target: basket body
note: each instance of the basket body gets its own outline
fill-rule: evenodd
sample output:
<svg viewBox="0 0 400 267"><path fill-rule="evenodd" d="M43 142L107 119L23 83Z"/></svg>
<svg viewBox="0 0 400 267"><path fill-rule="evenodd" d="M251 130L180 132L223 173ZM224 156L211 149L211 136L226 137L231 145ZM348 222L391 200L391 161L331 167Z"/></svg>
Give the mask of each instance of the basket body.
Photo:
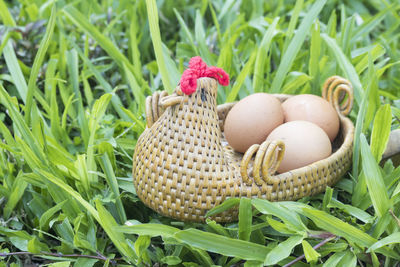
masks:
<svg viewBox="0 0 400 267"><path fill-rule="evenodd" d="M216 106L216 81L209 78L200 78L198 82L198 91L190 96L179 96L174 103L163 110L157 105L162 97L152 98L153 105L149 102L147 112L151 122L138 140L133 157L133 180L138 196L147 206L164 215L185 221L204 221L206 212L218 205L228 198L238 197L261 198L273 201L294 200L322 192L328 186L335 184L350 167L351 163L354 126L348 118L340 114L340 131L333 145L333 153L328 158L315 162L307 166L277 175L271 172L267 161L277 160L272 157L268 158L259 152L256 157L236 152L227 144L223 134L223 126L226 116L235 103L230 103ZM237 209L230 209L212 218L218 221L231 221L237 219ZM282 103L290 95L275 95ZM263 159L261 166L257 159ZM277 154L273 150L269 156Z"/></svg>

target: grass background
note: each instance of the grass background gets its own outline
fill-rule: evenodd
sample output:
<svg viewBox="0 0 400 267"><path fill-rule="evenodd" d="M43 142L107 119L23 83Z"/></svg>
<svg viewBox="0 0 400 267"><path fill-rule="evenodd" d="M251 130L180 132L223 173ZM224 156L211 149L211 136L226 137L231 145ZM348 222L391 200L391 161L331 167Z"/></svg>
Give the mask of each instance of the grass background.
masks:
<svg viewBox="0 0 400 267"><path fill-rule="evenodd" d="M111 265L164 266L241 266L283 265L346 266L398 266L400 259L400 182L400 169L390 161L379 164L390 130L399 128L400 107L399 50L400 5L397 0L341 1L337 0L295 1L206 1L169 0L121 1L52 1L36 0L10 1L0 0L0 212L0 266L21 266L45 264L52 266L107 266ZM355 92L355 105L350 115L356 127L352 170L333 188L328 188L326 193L292 202L273 203L263 200L231 200L228 205L240 205L240 221L223 225L209 220L205 224L183 223L160 216L143 205L136 196L131 177L132 156L136 140L145 127L144 102L146 96L157 90L173 91L190 57L201 55L208 64L224 68L231 75L231 86L219 88L218 103L237 100L256 92L311 93L320 95L322 82L331 75L342 75L352 82ZM301 261L289 263L302 255Z"/></svg>

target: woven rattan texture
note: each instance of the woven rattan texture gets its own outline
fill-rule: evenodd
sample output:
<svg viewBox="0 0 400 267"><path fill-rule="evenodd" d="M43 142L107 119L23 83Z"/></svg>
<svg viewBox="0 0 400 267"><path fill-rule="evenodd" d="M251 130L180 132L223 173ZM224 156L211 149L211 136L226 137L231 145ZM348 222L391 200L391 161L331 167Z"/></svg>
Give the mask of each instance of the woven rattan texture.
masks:
<svg viewBox="0 0 400 267"><path fill-rule="evenodd" d="M138 139L133 158L133 179L138 196L149 207L164 215L186 221L204 221L206 212L228 198L237 197L262 198L273 201L294 200L324 191L327 185L333 185L349 169L351 162L354 127L351 121L343 115L351 111L352 95L351 85L345 80L339 77L333 77L324 84L324 97L332 102L338 111L341 123L340 133L334 143L334 153L329 157L302 168L275 175L274 173L280 161L279 156L284 153L284 144L273 142L253 146L244 154L233 151L224 138L223 133L223 121L234 103L216 106L217 82L211 78L199 78L197 91L189 96L181 94L179 87L170 97L165 93L156 93L146 100L146 115L148 127ZM237 219L237 209L232 209L212 218L218 221L231 221ZM289 95L275 95L283 102ZM338 100L344 100L341 107ZM349 94L345 98L343 92Z"/></svg>

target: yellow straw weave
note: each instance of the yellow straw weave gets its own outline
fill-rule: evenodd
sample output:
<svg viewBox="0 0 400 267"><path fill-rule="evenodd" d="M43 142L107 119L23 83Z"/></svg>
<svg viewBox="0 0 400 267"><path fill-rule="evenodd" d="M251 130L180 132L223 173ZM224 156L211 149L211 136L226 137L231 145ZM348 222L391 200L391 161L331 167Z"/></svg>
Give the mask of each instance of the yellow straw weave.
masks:
<svg viewBox="0 0 400 267"><path fill-rule="evenodd" d="M341 77L333 76L326 81L323 87L323 95L337 110L341 123L340 132L333 144L333 154L327 158L282 174L275 174L284 153L284 143L279 141L264 142L260 145L253 145L243 154L233 151L224 138L223 127L226 116L235 103L229 103L217 106L217 81L211 78L199 78L196 92L191 95L184 95L178 87L171 96L165 92L155 93L146 99L146 112L147 128L138 139L133 158L133 180L138 196L147 206L164 215L185 221L204 221L206 212L228 198L242 197L267 199L272 201L293 200L319 193L325 190L326 186L335 184L350 167L351 163L354 126L346 116L351 111L353 100L353 92L351 84ZM237 219L237 209L232 209L212 217L218 221L231 221ZM274 95L283 103L291 95Z"/></svg>

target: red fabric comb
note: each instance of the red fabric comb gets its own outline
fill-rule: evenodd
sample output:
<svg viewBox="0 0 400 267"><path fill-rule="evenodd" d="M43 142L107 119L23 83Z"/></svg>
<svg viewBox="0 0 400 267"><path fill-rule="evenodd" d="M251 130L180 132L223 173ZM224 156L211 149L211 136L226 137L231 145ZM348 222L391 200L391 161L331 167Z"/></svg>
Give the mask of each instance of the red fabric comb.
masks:
<svg viewBox="0 0 400 267"><path fill-rule="evenodd" d="M208 77L216 79L221 85L226 86L229 84L229 77L227 73L221 68L215 67L214 66L208 67L199 55L191 58L189 62L189 68L184 71L182 75L180 83L181 91L185 94L189 95L195 92L197 87L197 79L201 77Z"/></svg>

